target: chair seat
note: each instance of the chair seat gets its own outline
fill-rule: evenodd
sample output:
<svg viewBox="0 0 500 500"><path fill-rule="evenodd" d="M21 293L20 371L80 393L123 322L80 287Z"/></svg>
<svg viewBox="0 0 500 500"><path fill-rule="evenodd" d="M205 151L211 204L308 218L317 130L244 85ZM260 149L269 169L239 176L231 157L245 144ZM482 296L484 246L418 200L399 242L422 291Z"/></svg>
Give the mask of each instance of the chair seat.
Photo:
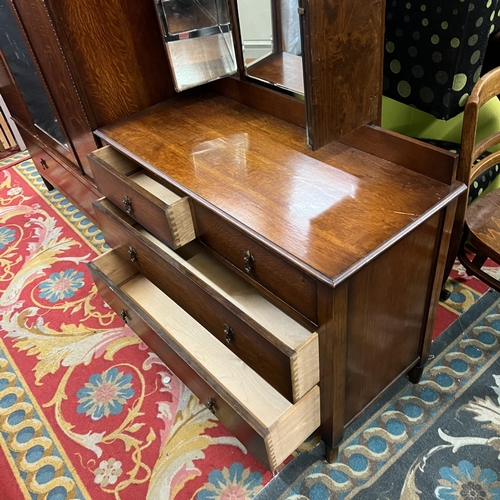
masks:
<svg viewBox="0 0 500 500"><path fill-rule="evenodd" d="M487 255L498 263L500 263L500 190L495 190L479 198L468 207L465 223L469 231L469 242L481 252L487 253Z"/></svg>

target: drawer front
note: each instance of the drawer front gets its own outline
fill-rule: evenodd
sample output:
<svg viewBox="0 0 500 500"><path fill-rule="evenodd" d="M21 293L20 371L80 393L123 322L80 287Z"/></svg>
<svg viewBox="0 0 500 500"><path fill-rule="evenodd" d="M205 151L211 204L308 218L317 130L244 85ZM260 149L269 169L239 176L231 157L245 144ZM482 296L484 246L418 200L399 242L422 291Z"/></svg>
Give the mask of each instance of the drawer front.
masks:
<svg viewBox="0 0 500 500"><path fill-rule="evenodd" d="M250 425L233 410L229 404L210 387L168 344L161 336L151 329L136 311L136 307L124 298L119 296L119 290L110 287L107 280L94 268L89 266L90 271L101 296L110 307L119 315L123 317L126 323L141 339L177 376L212 412L245 446L256 458L268 468L271 468L268 457L264 440Z"/></svg>
<svg viewBox="0 0 500 500"><path fill-rule="evenodd" d="M137 269L231 350L258 373L281 394L292 402L293 396L291 365L291 353L284 352L265 338L266 331L259 330L259 325L252 324L251 318L247 318L247 323L213 296L194 276L187 274L178 263L167 259L166 255L130 227L128 227L100 202L96 202L95 206L99 224L107 244L117 252L122 258L130 261L132 254L133 262Z"/></svg>
<svg viewBox="0 0 500 500"><path fill-rule="evenodd" d="M104 299L179 377L241 442L269 469L274 470L320 425L320 394L318 385L314 387L298 402L292 405L236 356L220 343L205 329L127 262L122 260L114 250L100 256L88 265L90 271Z"/></svg>
<svg viewBox="0 0 500 500"><path fill-rule="evenodd" d="M196 238L190 203L187 197L181 198L164 186L146 175L141 167L108 146L90 154L88 158L91 165L95 181L102 194L123 210L159 239L170 247L176 249ZM133 179L139 176L148 183L144 187ZM165 202L172 199L171 203Z"/></svg>
<svg viewBox="0 0 500 500"><path fill-rule="evenodd" d="M95 221L96 219L92 203L101 196L96 189L90 186L89 183L82 181L80 176L76 170L64 167L50 155L43 150L40 146L29 138L23 132L23 137L29 150L31 158L39 174L43 177L48 189L56 188L76 206L82 210L89 218Z"/></svg>
<svg viewBox="0 0 500 500"><path fill-rule="evenodd" d="M317 326L317 287L314 279L260 244L218 216L196 202L194 205L197 223L199 238L208 247L222 257L244 275L257 283L289 305Z"/></svg>

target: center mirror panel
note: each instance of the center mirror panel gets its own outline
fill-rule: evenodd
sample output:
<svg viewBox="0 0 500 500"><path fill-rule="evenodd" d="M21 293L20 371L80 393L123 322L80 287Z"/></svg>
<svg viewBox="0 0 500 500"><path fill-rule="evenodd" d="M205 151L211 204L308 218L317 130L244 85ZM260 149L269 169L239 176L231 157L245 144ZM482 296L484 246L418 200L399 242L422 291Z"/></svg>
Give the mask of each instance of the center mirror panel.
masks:
<svg viewBox="0 0 500 500"><path fill-rule="evenodd" d="M246 77L285 90L298 97L303 98L304 90L303 70L301 53L302 49L298 8L298 0L237 0L238 16Z"/></svg>

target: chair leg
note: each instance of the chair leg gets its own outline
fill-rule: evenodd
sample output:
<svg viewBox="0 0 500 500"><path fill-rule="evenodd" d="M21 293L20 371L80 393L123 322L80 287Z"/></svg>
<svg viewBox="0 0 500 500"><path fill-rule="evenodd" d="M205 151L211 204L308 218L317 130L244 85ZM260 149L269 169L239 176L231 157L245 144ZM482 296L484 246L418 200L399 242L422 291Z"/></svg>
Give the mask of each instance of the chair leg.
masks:
<svg viewBox="0 0 500 500"><path fill-rule="evenodd" d="M487 259L487 256L482 254L478 252L474 257L472 261L472 265L473 265L480 269L483 266Z"/></svg>
<svg viewBox="0 0 500 500"><path fill-rule="evenodd" d="M448 290L443 286L441 290L439 300L442 302L444 302L449 299L451 295L451 291Z"/></svg>
<svg viewBox="0 0 500 500"><path fill-rule="evenodd" d="M500 282L499 282L481 269L487 259L487 257L478 252L471 261L466 254L465 250L466 234L460 248L458 254L459 260L466 270L468 275L474 275L490 287L499 292L500 292Z"/></svg>

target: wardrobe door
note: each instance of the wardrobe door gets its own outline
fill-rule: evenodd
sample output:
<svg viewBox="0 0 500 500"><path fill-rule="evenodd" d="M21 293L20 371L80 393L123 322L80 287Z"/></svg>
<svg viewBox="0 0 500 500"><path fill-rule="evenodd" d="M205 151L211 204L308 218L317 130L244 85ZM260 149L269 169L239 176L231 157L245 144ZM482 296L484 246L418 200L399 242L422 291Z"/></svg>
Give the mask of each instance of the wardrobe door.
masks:
<svg viewBox="0 0 500 500"><path fill-rule="evenodd" d="M25 127L31 130L33 134L43 136L45 142L56 151L73 162L76 162L69 146L69 141L60 124L60 120L49 92L37 70L33 55L24 38L20 26L17 22L15 14L11 9L7 0L0 0L0 49L3 55L3 61L6 66L5 71L14 82L23 99L25 106L19 104L11 109L14 117L22 122Z"/></svg>
<svg viewBox="0 0 500 500"><path fill-rule="evenodd" d="M91 171L86 158L87 154L96 148L91 125L84 110L82 99L78 93L74 82L74 78L70 71L57 34L44 2L40 0L0 0L9 5L28 43L35 67L45 83L49 99L55 110L56 119L66 141L62 142L57 139L60 146L56 149L64 158L81 167L87 176L91 176Z"/></svg>

